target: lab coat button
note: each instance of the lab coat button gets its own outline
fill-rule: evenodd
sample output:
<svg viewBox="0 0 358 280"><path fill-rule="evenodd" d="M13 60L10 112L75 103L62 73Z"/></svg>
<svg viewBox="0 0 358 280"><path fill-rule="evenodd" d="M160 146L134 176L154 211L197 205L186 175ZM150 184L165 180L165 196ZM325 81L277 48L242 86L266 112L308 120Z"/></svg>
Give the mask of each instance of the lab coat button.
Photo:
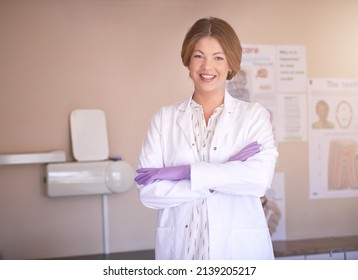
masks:
<svg viewBox="0 0 358 280"><path fill-rule="evenodd" d="M214 147L213 150L217 150L217 147Z"/></svg>
<svg viewBox="0 0 358 280"><path fill-rule="evenodd" d="M188 228L188 225L185 225L185 228Z"/></svg>

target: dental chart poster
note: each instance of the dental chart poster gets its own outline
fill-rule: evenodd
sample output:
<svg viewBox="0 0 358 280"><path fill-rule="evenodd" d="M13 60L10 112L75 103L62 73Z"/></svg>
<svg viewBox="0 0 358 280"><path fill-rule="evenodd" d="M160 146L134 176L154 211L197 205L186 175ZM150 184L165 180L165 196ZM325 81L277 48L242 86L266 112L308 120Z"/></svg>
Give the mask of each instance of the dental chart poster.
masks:
<svg viewBox="0 0 358 280"><path fill-rule="evenodd" d="M243 46L243 54L241 66L241 70L238 75L228 82L227 87L228 91L236 98L251 102L258 102L270 111L276 141L307 141L307 107L306 103L307 93L306 50L304 46L292 45L254 45L248 44Z"/></svg>
<svg viewBox="0 0 358 280"><path fill-rule="evenodd" d="M310 79L308 88L309 138L309 169L310 191L310 198L328 198L349 197L358 196L358 79Z"/></svg>

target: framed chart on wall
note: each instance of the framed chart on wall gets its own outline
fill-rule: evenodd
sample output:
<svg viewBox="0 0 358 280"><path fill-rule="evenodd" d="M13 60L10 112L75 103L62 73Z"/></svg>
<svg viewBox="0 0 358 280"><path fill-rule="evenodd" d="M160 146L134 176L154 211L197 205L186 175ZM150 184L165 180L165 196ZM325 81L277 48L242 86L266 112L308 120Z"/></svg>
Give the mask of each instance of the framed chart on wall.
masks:
<svg viewBox="0 0 358 280"><path fill-rule="evenodd" d="M309 79L309 86L308 114L309 140L309 158L310 198L326 198L349 197L358 196L358 85L358 80L348 79Z"/></svg>

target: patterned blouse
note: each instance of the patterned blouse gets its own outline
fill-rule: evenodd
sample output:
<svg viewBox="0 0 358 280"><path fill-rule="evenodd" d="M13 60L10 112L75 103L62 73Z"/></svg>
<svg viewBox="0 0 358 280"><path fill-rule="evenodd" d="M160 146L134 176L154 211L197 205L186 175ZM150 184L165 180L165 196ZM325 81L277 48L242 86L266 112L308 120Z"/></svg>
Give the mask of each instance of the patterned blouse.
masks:
<svg viewBox="0 0 358 280"><path fill-rule="evenodd" d="M200 260L209 259L209 251L210 253L209 240L208 215L207 210L206 198L199 199L193 203L192 213L190 218L186 250L186 259L192 259L190 260L198 259ZM217 123L224 108L223 104L216 108L210 118L207 125L205 120L202 106L192 100L191 102L192 120L192 124L194 131L196 145L198 154L201 160L206 162L210 162L209 153L211 144Z"/></svg>

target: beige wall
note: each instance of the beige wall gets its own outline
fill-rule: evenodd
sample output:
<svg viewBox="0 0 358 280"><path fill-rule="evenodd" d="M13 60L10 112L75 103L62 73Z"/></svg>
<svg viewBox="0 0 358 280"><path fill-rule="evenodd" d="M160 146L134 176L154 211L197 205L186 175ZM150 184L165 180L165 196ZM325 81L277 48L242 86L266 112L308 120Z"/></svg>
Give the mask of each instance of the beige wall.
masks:
<svg viewBox="0 0 358 280"><path fill-rule="evenodd" d="M270 0L266 1L210 0L201 1L183 0L170 1L158 0L36 1L2 0L0 7L0 154L48 151L56 149L65 150L68 158L72 161L69 127L69 115L72 110L82 108L99 108L106 112L111 155L120 155L135 167L141 144L152 114L162 105L180 100L189 96L192 89L188 75L180 60L180 45L187 29L198 18L211 15L224 18L234 26L243 43L278 44L301 44L307 46L308 72L309 77L335 77L358 78L358 33L358 2L354 0L310 1ZM0 253L4 259L45 258L102 253L101 196L90 196L59 198L45 197L44 165L0 166ZM358 198L308 200L308 144L304 142L280 144L280 164L278 170L286 173L287 235L288 239L358 234L358 225L355 214L358 210ZM145 208L138 202L136 189L132 188L128 193L109 197L110 233L111 252L127 251L153 248L155 235L154 231L156 212Z"/></svg>

